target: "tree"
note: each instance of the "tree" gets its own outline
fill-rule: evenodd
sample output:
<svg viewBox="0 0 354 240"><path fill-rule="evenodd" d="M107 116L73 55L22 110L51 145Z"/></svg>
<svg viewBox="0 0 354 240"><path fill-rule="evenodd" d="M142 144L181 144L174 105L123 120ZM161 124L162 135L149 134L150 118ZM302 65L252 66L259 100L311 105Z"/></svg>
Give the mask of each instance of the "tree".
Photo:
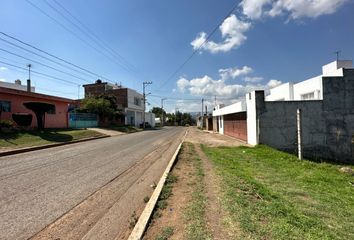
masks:
<svg viewBox="0 0 354 240"><path fill-rule="evenodd" d="M51 111L55 111L55 105L47 103L39 102L27 102L23 104L26 108L31 110L35 113L37 120L37 126L38 130L43 130L45 126L45 113L47 113Z"/></svg>
<svg viewBox="0 0 354 240"><path fill-rule="evenodd" d="M124 114L122 110L118 108L116 101L116 99L114 96L104 95L106 96L89 97L82 100L81 105L79 112L85 112L94 113L98 115L101 122L103 122L107 119L112 120L115 118L117 119L118 118L124 116Z"/></svg>
<svg viewBox="0 0 354 240"><path fill-rule="evenodd" d="M156 117L160 118L161 122L163 122L166 115L166 114L165 110L159 107L153 107L151 111L151 112L155 114Z"/></svg>

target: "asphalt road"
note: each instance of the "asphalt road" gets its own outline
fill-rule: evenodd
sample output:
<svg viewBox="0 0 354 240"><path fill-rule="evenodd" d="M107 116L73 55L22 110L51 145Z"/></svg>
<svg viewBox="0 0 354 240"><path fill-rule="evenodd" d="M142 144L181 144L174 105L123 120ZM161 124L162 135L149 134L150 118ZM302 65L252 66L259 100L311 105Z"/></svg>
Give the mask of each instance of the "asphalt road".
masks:
<svg viewBox="0 0 354 240"><path fill-rule="evenodd" d="M185 131L185 128L165 128L161 130L147 131L42 150L0 158L0 239L123 239L127 237L129 224L133 215L139 216L145 204L143 198L150 195L153 190L149 185L158 181L179 143Z"/></svg>

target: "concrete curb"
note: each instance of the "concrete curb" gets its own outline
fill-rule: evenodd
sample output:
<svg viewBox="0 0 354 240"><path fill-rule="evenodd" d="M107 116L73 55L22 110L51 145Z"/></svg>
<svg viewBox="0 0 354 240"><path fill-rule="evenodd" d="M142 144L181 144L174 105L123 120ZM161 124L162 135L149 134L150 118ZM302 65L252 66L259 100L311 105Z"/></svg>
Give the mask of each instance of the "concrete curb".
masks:
<svg viewBox="0 0 354 240"><path fill-rule="evenodd" d="M0 152L0 157L12 155L38 150L44 149L61 146L66 145L83 142L99 139L110 137L110 136L106 135L108 136L103 136L88 138L78 140L67 142L50 144L46 145L31 147L18 149L6 151L4 152Z"/></svg>
<svg viewBox="0 0 354 240"><path fill-rule="evenodd" d="M138 221L135 226L128 239L129 240L141 240L144 234L149 220L157 202L165 182L168 175L175 161L186 136L188 132L188 130L187 130L182 140L166 168L155 189L150 199L145 208L140 216Z"/></svg>

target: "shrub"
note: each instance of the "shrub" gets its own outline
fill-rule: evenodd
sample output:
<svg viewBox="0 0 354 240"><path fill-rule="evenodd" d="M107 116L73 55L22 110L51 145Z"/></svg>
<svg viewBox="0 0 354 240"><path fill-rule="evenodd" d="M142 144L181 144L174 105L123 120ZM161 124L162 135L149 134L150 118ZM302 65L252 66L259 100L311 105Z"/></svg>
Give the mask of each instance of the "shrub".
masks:
<svg viewBox="0 0 354 240"><path fill-rule="evenodd" d="M13 126L13 122L9 120L0 120L0 128L12 128Z"/></svg>

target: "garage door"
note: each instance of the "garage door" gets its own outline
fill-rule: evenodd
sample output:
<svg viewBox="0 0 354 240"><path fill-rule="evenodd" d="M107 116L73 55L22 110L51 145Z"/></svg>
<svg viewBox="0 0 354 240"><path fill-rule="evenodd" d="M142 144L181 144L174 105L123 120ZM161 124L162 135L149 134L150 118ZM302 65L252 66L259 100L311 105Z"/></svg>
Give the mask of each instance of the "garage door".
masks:
<svg viewBox="0 0 354 240"><path fill-rule="evenodd" d="M246 112L239 112L241 113L237 113L226 115L224 115L224 134L233 137L246 141L247 141L247 116Z"/></svg>

